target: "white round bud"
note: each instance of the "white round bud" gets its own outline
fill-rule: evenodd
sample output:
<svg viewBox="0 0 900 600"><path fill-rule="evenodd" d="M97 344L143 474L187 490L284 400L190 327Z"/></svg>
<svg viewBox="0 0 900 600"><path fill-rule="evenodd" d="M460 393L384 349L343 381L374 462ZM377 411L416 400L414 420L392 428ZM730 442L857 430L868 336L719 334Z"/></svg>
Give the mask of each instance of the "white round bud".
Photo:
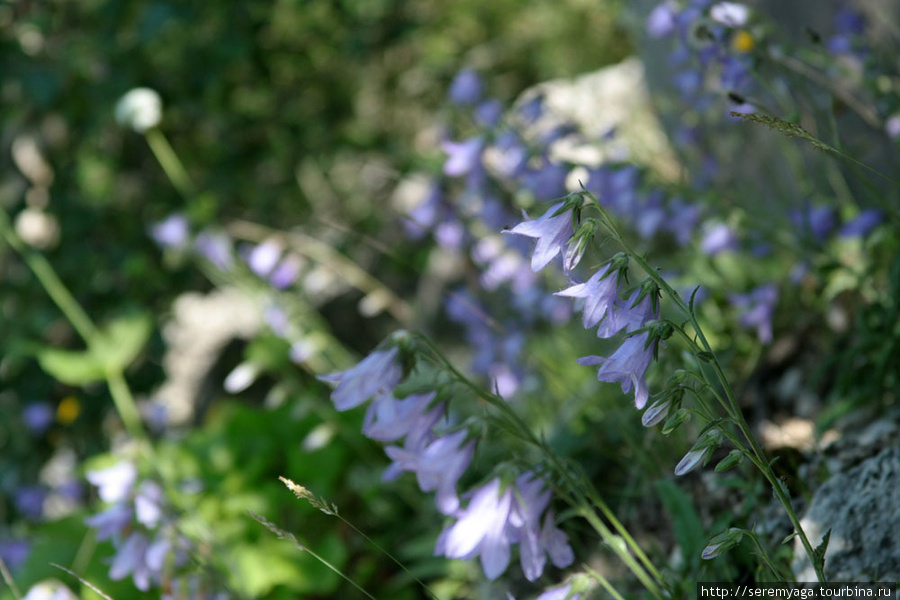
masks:
<svg viewBox="0 0 900 600"><path fill-rule="evenodd" d="M148 88L134 88L125 94L116 105L115 114L116 120L122 125L131 128L137 132L142 133L149 129L158 125L162 115L162 101L157 92Z"/></svg>

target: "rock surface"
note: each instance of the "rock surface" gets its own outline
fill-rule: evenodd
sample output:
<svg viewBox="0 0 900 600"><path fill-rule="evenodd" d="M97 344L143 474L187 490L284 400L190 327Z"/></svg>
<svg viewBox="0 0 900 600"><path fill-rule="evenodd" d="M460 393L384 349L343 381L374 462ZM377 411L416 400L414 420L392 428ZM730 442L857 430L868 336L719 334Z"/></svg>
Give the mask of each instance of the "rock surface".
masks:
<svg viewBox="0 0 900 600"><path fill-rule="evenodd" d="M825 569L829 581L900 581L900 471L900 447L885 448L875 456L842 473L835 475L820 487L801 523L814 547L818 545L830 527L831 535L826 554ZM795 560L793 569L798 581L816 581L815 573L798 540L795 537Z"/></svg>

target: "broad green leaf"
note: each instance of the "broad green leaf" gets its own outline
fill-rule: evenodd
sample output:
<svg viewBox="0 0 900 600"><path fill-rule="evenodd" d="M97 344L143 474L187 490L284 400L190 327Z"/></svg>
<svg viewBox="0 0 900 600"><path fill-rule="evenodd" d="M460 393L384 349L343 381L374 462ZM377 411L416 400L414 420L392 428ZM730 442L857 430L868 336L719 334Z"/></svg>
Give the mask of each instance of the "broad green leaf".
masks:
<svg viewBox="0 0 900 600"><path fill-rule="evenodd" d="M103 380L105 374L104 367L93 354L85 351L79 351L63 350L49 347L38 350L36 354L37 360L44 371L62 383L74 386L82 386Z"/></svg>
<svg viewBox="0 0 900 600"><path fill-rule="evenodd" d="M97 362L107 369L112 370L123 370L133 362L145 345L152 331L152 319L145 313L136 313L117 318L106 325L93 339L91 345L91 351Z"/></svg>

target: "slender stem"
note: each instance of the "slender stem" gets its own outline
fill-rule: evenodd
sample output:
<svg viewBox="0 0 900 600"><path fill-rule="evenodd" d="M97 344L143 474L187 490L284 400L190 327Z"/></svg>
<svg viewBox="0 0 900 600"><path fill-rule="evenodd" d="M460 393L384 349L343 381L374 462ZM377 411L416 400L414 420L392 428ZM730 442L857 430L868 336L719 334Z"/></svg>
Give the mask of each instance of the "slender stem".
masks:
<svg viewBox="0 0 900 600"><path fill-rule="evenodd" d="M16 600L21 600L22 596L16 585L6 564L2 557L0 557L0 574L5 583L8 585Z"/></svg>
<svg viewBox="0 0 900 600"><path fill-rule="evenodd" d="M96 333L96 328L90 319L57 275L50 264L42 255L26 245L18 236L13 229L6 210L0 209L0 234L6 241L20 256L42 285L47 293L69 321L81 338L87 343Z"/></svg>
<svg viewBox="0 0 900 600"><path fill-rule="evenodd" d="M152 128L145 132L146 139L153 153L173 185L186 200L194 195L194 186L188 174L174 150L160 129Z"/></svg>
<svg viewBox="0 0 900 600"><path fill-rule="evenodd" d="M140 414L133 396L120 368L106 370L106 378L110 393L117 410L127 430L132 437L138 440L147 439L144 431Z"/></svg>

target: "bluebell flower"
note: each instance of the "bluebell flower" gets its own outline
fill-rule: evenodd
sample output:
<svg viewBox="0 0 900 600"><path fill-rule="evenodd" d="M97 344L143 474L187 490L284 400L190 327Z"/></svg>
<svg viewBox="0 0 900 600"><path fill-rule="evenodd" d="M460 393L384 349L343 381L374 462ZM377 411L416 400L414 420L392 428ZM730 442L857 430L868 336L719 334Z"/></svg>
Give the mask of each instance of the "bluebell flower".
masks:
<svg viewBox="0 0 900 600"><path fill-rule="evenodd" d="M598 372L598 380L608 382L620 382L623 393L628 393L634 390L634 395L636 408L643 409L649 397L649 391L644 375L653 357L655 342L648 345L648 333L641 333L625 339L621 346L608 358L597 356L589 356L578 359L578 363L582 365L600 365Z"/></svg>
<svg viewBox="0 0 900 600"><path fill-rule="evenodd" d="M587 282L576 284L557 293L554 295L577 298L585 298L585 303L583 309L583 325L585 329L591 329L602 321L613 307L615 302L618 298L619 287L618 274L611 269L601 270L594 274Z"/></svg>
<svg viewBox="0 0 900 600"><path fill-rule="evenodd" d="M425 442L427 438L419 441L413 440L408 436L404 447L390 446L384 449L389 457L397 464L396 469L415 473L420 489L424 492L436 492L435 499L438 509L445 514L452 514L459 507L459 500L456 491L457 482L470 463L474 453L475 443L471 441L466 442L469 433L465 430L460 430Z"/></svg>
<svg viewBox="0 0 900 600"><path fill-rule="evenodd" d="M161 247L165 249L174 249L178 250L186 248L189 242L190 234L188 222L185 216L179 213L175 213L160 222L150 225L149 230L150 237Z"/></svg>
<svg viewBox="0 0 900 600"><path fill-rule="evenodd" d="M297 279L300 273L302 266L302 260L295 254L287 254L278 264L269 276L269 283L276 289L283 290L291 286Z"/></svg>
<svg viewBox="0 0 900 600"><path fill-rule="evenodd" d="M471 498L467 507L454 514L457 520L440 534L435 549L435 555L466 560L479 556L486 577L493 581L507 569L510 560L512 544L519 544L521 564L527 579L534 581L543 573L547 553L555 565L561 568L572 564L574 557L565 534L556 528L551 510L546 511L551 496L543 481L527 472L504 489L498 477L468 494Z"/></svg>
<svg viewBox="0 0 900 600"><path fill-rule="evenodd" d="M55 418L55 410L49 402L34 402L26 406L22 411L22 418L26 426L32 434L39 436L46 432L52 424Z"/></svg>
<svg viewBox="0 0 900 600"><path fill-rule="evenodd" d="M459 514L455 523L443 531L438 538L435 549L435 555L458 559L467 560L479 556L485 576L491 581L497 578L507 569L510 559L510 543L506 533L512 507L513 498L511 485L501 492L501 483L499 478L495 478L474 492L467 507Z"/></svg>
<svg viewBox="0 0 900 600"><path fill-rule="evenodd" d="M337 384L331 396L337 410L344 411L354 408L364 403L381 390L393 390L402 378L402 368L397 362L398 348L394 347L387 350L374 352L361 361L355 366L345 371L319 376L320 380L330 383Z"/></svg>
<svg viewBox="0 0 900 600"><path fill-rule="evenodd" d="M531 261L532 270L536 272L542 269L557 255L561 253L565 254L568 242L573 236L572 216L571 211L565 211L555 216L553 215L565 204L561 202L553 205L539 218L522 222L506 232L512 234L521 235L538 239ZM564 264L564 270L568 271L575 266Z"/></svg>
<svg viewBox="0 0 900 600"><path fill-rule="evenodd" d="M133 464L127 461L120 461L112 466L99 470L87 471L86 476L87 480L98 489L98 494L103 502L112 503L126 499L130 495L137 476L137 472Z"/></svg>
<svg viewBox="0 0 900 600"><path fill-rule="evenodd" d="M455 77L451 83L448 94L450 101L458 105L473 105L479 101L482 96L483 84L479 75L473 69L462 69Z"/></svg>
<svg viewBox="0 0 900 600"><path fill-rule="evenodd" d="M391 442L396 441L410 434L414 435L418 432L426 433L438 422L445 411L446 406L441 403L428 410L435 397L435 393L421 394L413 394L401 399L395 398L391 392L381 392L375 396L366 413L362 433L371 439L383 442Z"/></svg>
<svg viewBox="0 0 900 600"><path fill-rule="evenodd" d="M542 480L529 473L525 473L516 480L514 499L509 519L508 534L510 540L520 544L520 560L523 572L529 581L535 581L540 577L546 564L546 556L548 553L555 566L562 568L568 566L574 561L574 556L565 534L556 527L553 512L546 510L549 504L551 494ZM544 515L543 526L541 519Z"/></svg>
<svg viewBox="0 0 900 600"><path fill-rule="evenodd" d="M856 237L865 238L876 227L883 222L883 213L876 209L865 209L854 218L843 225L840 230L840 237Z"/></svg>
<svg viewBox="0 0 900 600"><path fill-rule="evenodd" d="M480 166L481 159L481 155L484 145L484 139L479 136L459 142L446 141L441 144L441 147L448 156L443 169L446 175L452 177L457 177L468 174Z"/></svg>

